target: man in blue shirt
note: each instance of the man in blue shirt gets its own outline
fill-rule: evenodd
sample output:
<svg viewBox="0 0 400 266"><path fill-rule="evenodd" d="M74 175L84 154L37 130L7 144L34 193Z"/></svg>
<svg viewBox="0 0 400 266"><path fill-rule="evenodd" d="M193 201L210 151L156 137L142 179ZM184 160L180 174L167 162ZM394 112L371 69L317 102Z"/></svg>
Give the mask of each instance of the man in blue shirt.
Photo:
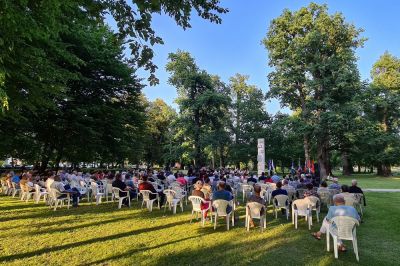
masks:
<svg viewBox="0 0 400 266"><path fill-rule="evenodd" d="M327 233L327 229L330 224L330 220L335 217L340 216L352 217L353 218L359 221L360 221L360 217L357 211L354 207L350 206L345 206L345 200L343 196L339 195L338 195L334 198L334 202L335 206L331 206L329 209L328 213L324 219L321 227L319 231L312 234L316 239L320 240L322 234L326 234ZM340 252L341 251L346 251L346 249L341 240L339 238L338 243Z"/></svg>
<svg viewBox="0 0 400 266"><path fill-rule="evenodd" d="M276 183L278 182L282 179L278 176L279 175L273 174L271 178L275 184Z"/></svg>
<svg viewBox="0 0 400 266"><path fill-rule="evenodd" d="M282 182L280 181L276 183L276 190L273 191L271 195L272 197L273 198L278 195L288 195L287 191L281 188L282 186Z"/></svg>
<svg viewBox="0 0 400 266"><path fill-rule="evenodd" d="M20 176L16 173L15 173L12 178L11 181L17 184L19 184L20 180Z"/></svg>
<svg viewBox="0 0 400 266"><path fill-rule="evenodd" d="M231 201L233 198L233 196L229 191L225 190L225 186L226 186L225 182L221 181L218 184L218 190L215 192L214 192L212 197L213 201L218 200L222 200ZM232 209L232 208L229 204L227 207L227 213L229 213Z"/></svg>

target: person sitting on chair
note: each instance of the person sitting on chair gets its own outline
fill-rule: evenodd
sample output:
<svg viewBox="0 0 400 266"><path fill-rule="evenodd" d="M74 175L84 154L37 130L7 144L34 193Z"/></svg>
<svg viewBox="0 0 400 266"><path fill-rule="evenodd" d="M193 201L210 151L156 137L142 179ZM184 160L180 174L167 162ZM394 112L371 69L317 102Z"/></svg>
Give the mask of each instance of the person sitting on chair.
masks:
<svg viewBox="0 0 400 266"><path fill-rule="evenodd" d="M271 195L272 197L273 198L278 195L288 195L287 191L283 189L282 188L282 182L280 181L276 183L276 189L274 191L273 190Z"/></svg>
<svg viewBox="0 0 400 266"><path fill-rule="evenodd" d="M231 201L233 198L233 194L226 190L226 184L224 181L220 181L218 184L218 189L217 191L213 193L213 201L221 199L222 200ZM232 209L232 207L228 204L226 212L229 213Z"/></svg>
<svg viewBox="0 0 400 266"><path fill-rule="evenodd" d="M247 179L247 183L252 182L253 183L257 183L257 181L256 176L251 177L251 176Z"/></svg>
<svg viewBox="0 0 400 266"><path fill-rule="evenodd" d="M319 197L318 193L314 190L314 187L312 183L309 183L306 185L307 189L304 193L303 196L305 198L310 196L314 196L318 198L319 198Z"/></svg>
<svg viewBox="0 0 400 266"><path fill-rule="evenodd" d="M323 181L317 191L318 193L323 192L329 193L329 188L328 190L327 182L325 181Z"/></svg>
<svg viewBox="0 0 400 266"><path fill-rule="evenodd" d="M329 233L327 231L331 219L338 216L344 216L351 217L359 221L360 221L360 217L357 211L354 207L350 206L345 206L345 201L343 196L339 195L337 195L334 199L334 205L336 206L331 206L329 209L328 213L324 219L321 227L319 231L317 232L312 233L312 235L315 239L319 240L321 239L321 235L324 234ZM339 250L343 252L347 250L340 239L338 240Z"/></svg>
<svg viewBox="0 0 400 266"><path fill-rule="evenodd" d="M341 188L341 187L338 183L338 178L334 178L332 179L333 183L329 186L329 190L330 189L340 190Z"/></svg>
<svg viewBox="0 0 400 266"><path fill-rule="evenodd" d="M61 178L58 174L54 177L54 181L53 181L50 186L52 190L53 189L57 190L61 193L68 193L71 195L73 204L73 207L78 207L78 199L80 195L79 191L75 188L72 188L68 185L63 186L65 185L61 182ZM62 199L67 197L67 195L63 194L59 196L59 199Z"/></svg>
<svg viewBox="0 0 400 266"><path fill-rule="evenodd" d="M152 183L148 182L148 178L147 175L143 175L142 180L142 181L139 185L139 191L146 190L148 190L154 193L158 193L159 194L160 206L160 208L163 204L165 199L165 194L164 194L161 192L157 192L157 191L154 187ZM156 197L156 195L154 194L150 194L150 199L155 199Z"/></svg>
<svg viewBox="0 0 400 266"><path fill-rule="evenodd" d="M366 201L365 196L361 188L357 186L357 180L353 179L352 182L352 186L350 186L349 191L351 193L360 194L364 195L362 197L364 205L365 207L366 205Z"/></svg>
<svg viewBox="0 0 400 266"><path fill-rule="evenodd" d="M247 203L256 202L262 204L264 207L266 203L264 199L260 196L261 192L261 186L260 186L256 184L252 187L254 188L254 193L247 201ZM250 218L250 226L253 227L254 227L254 223L251 217ZM260 212L261 217L264 214L265 208L263 207Z"/></svg>
<svg viewBox="0 0 400 266"><path fill-rule="evenodd" d="M198 180L194 185L194 190L192 192L192 196L196 196L200 197L205 200L209 200L205 197L205 195L202 190L203 190L203 184L201 180ZM209 202L208 202L203 203L202 201L201 206L201 210L204 210L209 208ZM204 216L204 218L207 218L207 211Z"/></svg>
<svg viewBox="0 0 400 266"><path fill-rule="evenodd" d="M122 175L119 173L115 175L115 179L112 183L112 187L115 187L120 189L119 195L120 197L124 197L128 195L126 194L129 193L131 198L135 197L136 195L133 190L133 187L129 186L124 182L122 180ZM123 200L123 204L127 206L131 206L130 205L128 201L128 198L126 198Z"/></svg>

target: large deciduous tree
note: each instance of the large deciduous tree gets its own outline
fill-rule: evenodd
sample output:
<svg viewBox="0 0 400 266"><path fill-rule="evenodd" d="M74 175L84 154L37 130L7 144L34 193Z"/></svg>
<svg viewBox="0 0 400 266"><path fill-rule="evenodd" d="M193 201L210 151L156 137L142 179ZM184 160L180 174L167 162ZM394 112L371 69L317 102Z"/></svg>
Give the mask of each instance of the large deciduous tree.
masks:
<svg viewBox="0 0 400 266"><path fill-rule="evenodd" d="M316 137L317 155L321 177L326 177L330 170L329 159L330 139L333 132L329 125L336 117L335 113L341 112L341 106L350 101L359 87L359 76L356 64L355 49L363 44L363 39L359 37L362 30L346 22L342 14L338 13L330 15L326 6L312 3L308 6L294 12L286 9L282 15L272 21L264 43L269 55L269 65L275 69L269 74L270 88L269 96L278 98L283 106L287 106L293 110L300 110L303 123L309 127L304 136L305 159L310 159L310 134Z"/></svg>

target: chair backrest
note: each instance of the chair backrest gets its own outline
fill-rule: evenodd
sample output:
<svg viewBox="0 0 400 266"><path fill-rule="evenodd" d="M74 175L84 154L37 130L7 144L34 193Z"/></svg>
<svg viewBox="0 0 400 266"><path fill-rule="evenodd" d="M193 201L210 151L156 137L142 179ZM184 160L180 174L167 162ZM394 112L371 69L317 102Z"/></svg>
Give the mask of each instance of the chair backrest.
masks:
<svg viewBox="0 0 400 266"><path fill-rule="evenodd" d="M362 200L364 196L362 193L353 193L355 199L358 204L361 204L362 202Z"/></svg>
<svg viewBox="0 0 400 266"><path fill-rule="evenodd" d="M242 184L242 190L245 192L251 192L253 190L253 186L248 184Z"/></svg>
<svg viewBox="0 0 400 266"><path fill-rule="evenodd" d="M164 190L163 193L165 194L167 202L173 202L173 201L175 198L176 193L175 191L171 189L166 189L168 190Z"/></svg>
<svg viewBox="0 0 400 266"><path fill-rule="evenodd" d="M227 206L229 205L229 201L224 200L220 199L218 200L214 200L212 204L214 208L215 208L218 215L219 216L226 216L227 214Z"/></svg>
<svg viewBox="0 0 400 266"><path fill-rule="evenodd" d="M327 205L331 203L331 194L327 191L321 191L317 193L320 197L321 203L325 203Z"/></svg>
<svg viewBox="0 0 400 266"><path fill-rule="evenodd" d="M289 201L293 201L295 197L296 191L294 188L290 188L286 189L286 190L288 194Z"/></svg>
<svg viewBox="0 0 400 266"><path fill-rule="evenodd" d="M120 196L119 192L125 192L123 191L117 187L112 187L112 191L114 195L115 198L118 199L120 198Z"/></svg>
<svg viewBox="0 0 400 266"><path fill-rule="evenodd" d="M12 187L15 189L19 188L18 187L16 183L14 182L12 182Z"/></svg>
<svg viewBox="0 0 400 266"><path fill-rule="evenodd" d="M333 195L339 194L341 192L339 190L335 189L328 189L330 194Z"/></svg>
<svg viewBox="0 0 400 266"><path fill-rule="evenodd" d="M38 184L34 184L35 192L36 194L40 194L40 186Z"/></svg>
<svg viewBox="0 0 400 266"><path fill-rule="evenodd" d="M289 200L289 197L286 195L282 195L283 194L279 195L276 195L274 198L273 203L275 207L286 207Z"/></svg>
<svg viewBox="0 0 400 266"><path fill-rule="evenodd" d="M95 196L98 192L98 184L95 182L91 182L91 186L92 192Z"/></svg>
<svg viewBox="0 0 400 266"><path fill-rule="evenodd" d="M200 197L198 196L189 196L189 201L191 201L193 208L194 211L201 211L201 203L205 201Z"/></svg>
<svg viewBox="0 0 400 266"><path fill-rule="evenodd" d="M265 183L268 184L269 188L272 190L276 190L276 184L274 183Z"/></svg>
<svg viewBox="0 0 400 266"><path fill-rule="evenodd" d="M260 193L260 197L266 200L267 198L267 196L269 192L266 190L262 189Z"/></svg>
<svg viewBox="0 0 400 266"><path fill-rule="evenodd" d="M309 196L305 198L310 202L310 206L313 208L319 208L320 204L320 199L318 197L314 196Z"/></svg>
<svg viewBox="0 0 400 266"><path fill-rule="evenodd" d="M267 190L269 187L269 185L265 183L258 183L258 185L262 188L260 189Z"/></svg>
<svg viewBox="0 0 400 266"><path fill-rule="evenodd" d="M309 205L309 201L305 199L298 199L294 201L293 201L292 205L294 210L297 210L298 215L303 216L304 216L308 215Z"/></svg>
<svg viewBox="0 0 400 266"><path fill-rule="evenodd" d="M296 189L298 194L298 199L303 199L304 197L304 193L306 190L307 189L298 188L300 189Z"/></svg>
<svg viewBox="0 0 400 266"><path fill-rule="evenodd" d="M355 226L360 224L357 220L352 217L344 216L337 216L333 218L332 217L331 221L337 229L337 235L339 239L348 240L352 240L353 238L353 229L355 229Z"/></svg>
<svg viewBox="0 0 400 266"><path fill-rule="evenodd" d="M247 185L254 186L255 183L250 181L251 182L247 182Z"/></svg>
<svg viewBox="0 0 400 266"><path fill-rule="evenodd" d="M150 200L150 196L151 192L150 190L140 190L141 195L142 193L143 200Z"/></svg>
<svg viewBox="0 0 400 266"><path fill-rule="evenodd" d="M260 218L261 216L261 210L264 209L264 205L261 204L257 202L250 202L246 204L247 210L249 215L253 218Z"/></svg>
<svg viewBox="0 0 400 266"><path fill-rule="evenodd" d="M348 206L354 206L357 201L353 194L349 193L350 194L342 194L340 195L344 195L345 205Z"/></svg>

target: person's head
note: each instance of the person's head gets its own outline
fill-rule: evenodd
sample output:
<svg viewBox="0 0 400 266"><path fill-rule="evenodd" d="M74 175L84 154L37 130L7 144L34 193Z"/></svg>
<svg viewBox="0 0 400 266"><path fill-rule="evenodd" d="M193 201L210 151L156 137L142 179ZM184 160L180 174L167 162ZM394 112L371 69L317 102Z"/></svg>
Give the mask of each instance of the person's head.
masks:
<svg viewBox="0 0 400 266"><path fill-rule="evenodd" d="M206 177L204 181L206 183L204 184L209 184L210 182L210 178L208 177Z"/></svg>
<svg viewBox="0 0 400 266"><path fill-rule="evenodd" d="M337 185L338 181L338 178L334 178L332 179L333 183L336 183Z"/></svg>
<svg viewBox="0 0 400 266"><path fill-rule="evenodd" d="M288 185L288 183L289 183L287 179L286 178L283 182L283 185ZM279 182L278 181L278 183L279 183Z"/></svg>
<svg viewBox="0 0 400 266"><path fill-rule="evenodd" d="M334 201L334 205L336 206L343 205L345 204L345 200L343 196L339 195L336 195L333 200Z"/></svg>
<svg viewBox="0 0 400 266"><path fill-rule="evenodd" d="M261 176L265 176L265 172L263 172L262 171Z"/></svg>
<svg viewBox="0 0 400 266"><path fill-rule="evenodd" d="M148 180L148 176L147 175L143 175L142 177L142 181L146 182Z"/></svg>
<svg viewBox="0 0 400 266"><path fill-rule="evenodd" d="M352 182L352 186L357 186L357 180L353 179Z"/></svg>
<svg viewBox="0 0 400 266"><path fill-rule="evenodd" d="M122 179L122 175L119 173L118 172L115 176L116 181L117 180L121 180Z"/></svg>
<svg viewBox="0 0 400 266"><path fill-rule="evenodd" d="M201 180L199 180L195 183L194 188L197 190L201 190L203 186L203 184Z"/></svg>
<svg viewBox="0 0 400 266"><path fill-rule="evenodd" d="M218 184L218 190L225 190L226 185L224 181L220 181Z"/></svg>
<svg viewBox="0 0 400 266"><path fill-rule="evenodd" d="M256 184L253 186L255 194L259 196L261 192L261 186L257 184Z"/></svg>
<svg viewBox="0 0 400 266"><path fill-rule="evenodd" d="M308 190L312 190L313 188L313 184L312 183L308 183L306 186Z"/></svg>
<svg viewBox="0 0 400 266"><path fill-rule="evenodd" d="M327 188L327 186L328 186L326 181L324 181L321 183L321 187Z"/></svg>
<svg viewBox="0 0 400 266"><path fill-rule="evenodd" d="M276 186L279 190L282 186L282 183L283 182L279 181L276 183Z"/></svg>
<svg viewBox="0 0 400 266"><path fill-rule="evenodd" d="M54 181L61 182L61 177L59 175L55 175L57 176L54 176Z"/></svg>
<svg viewBox="0 0 400 266"><path fill-rule="evenodd" d="M349 192L349 187L346 185L342 185L341 188L342 192Z"/></svg>

